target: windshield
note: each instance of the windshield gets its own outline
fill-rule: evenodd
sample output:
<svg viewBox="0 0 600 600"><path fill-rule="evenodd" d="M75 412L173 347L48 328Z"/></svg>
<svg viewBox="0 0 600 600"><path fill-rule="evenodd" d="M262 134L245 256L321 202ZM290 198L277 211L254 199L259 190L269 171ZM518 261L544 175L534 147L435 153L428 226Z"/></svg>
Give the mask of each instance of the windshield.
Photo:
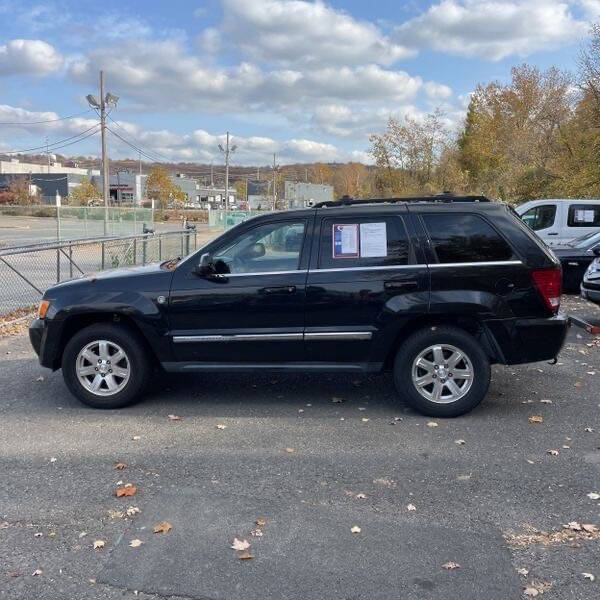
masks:
<svg viewBox="0 0 600 600"><path fill-rule="evenodd" d="M582 248L586 248L592 245L596 242L600 242L600 230L595 232L591 232L570 241L567 245L571 247Z"/></svg>

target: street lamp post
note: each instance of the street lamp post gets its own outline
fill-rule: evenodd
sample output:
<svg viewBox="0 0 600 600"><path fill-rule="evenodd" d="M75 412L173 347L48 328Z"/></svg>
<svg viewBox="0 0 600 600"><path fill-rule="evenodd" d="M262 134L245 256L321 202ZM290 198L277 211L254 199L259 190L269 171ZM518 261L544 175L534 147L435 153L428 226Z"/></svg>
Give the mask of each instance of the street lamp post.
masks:
<svg viewBox="0 0 600 600"><path fill-rule="evenodd" d="M102 70L100 72L100 102L91 94L87 95L86 98L90 106L100 111L102 158L103 201L104 203L104 236L107 237L108 221L109 195L109 190L110 186L108 160L106 146L106 105L116 107L119 98L109 93L104 94L104 74Z"/></svg>
<svg viewBox="0 0 600 600"><path fill-rule="evenodd" d="M226 214L229 209L229 162L230 154L236 150L237 146L235 145L230 146L230 135L228 131L226 134L226 145L225 149L220 143L218 146L220 151L224 153L225 157L225 206Z"/></svg>

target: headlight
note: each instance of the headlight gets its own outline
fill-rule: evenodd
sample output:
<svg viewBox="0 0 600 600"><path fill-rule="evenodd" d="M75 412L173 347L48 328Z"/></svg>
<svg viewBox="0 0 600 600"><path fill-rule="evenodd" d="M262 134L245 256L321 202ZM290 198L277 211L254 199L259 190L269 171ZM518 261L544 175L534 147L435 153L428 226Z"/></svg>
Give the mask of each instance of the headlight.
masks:
<svg viewBox="0 0 600 600"><path fill-rule="evenodd" d="M38 310L38 319L44 319L50 306L50 301L46 300L42 300L39 305Z"/></svg>

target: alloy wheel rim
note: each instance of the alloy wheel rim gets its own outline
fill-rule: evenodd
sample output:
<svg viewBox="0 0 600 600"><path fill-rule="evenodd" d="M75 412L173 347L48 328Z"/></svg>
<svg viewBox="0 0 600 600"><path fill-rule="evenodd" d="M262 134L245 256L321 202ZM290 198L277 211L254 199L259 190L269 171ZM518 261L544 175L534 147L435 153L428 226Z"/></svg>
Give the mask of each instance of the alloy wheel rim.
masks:
<svg viewBox="0 0 600 600"><path fill-rule="evenodd" d="M446 404L458 401L468 393L473 383L474 377L474 371L472 363L467 354L462 350L450 344L436 344L428 347L419 353L413 362L412 369L412 383L420 395L427 400L439 404Z"/></svg>
<svg viewBox="0 0 600 600"><path fill-rule="evenodd" d="M109 340L95 340L81 349L76 360L76 374L81 385L89 392L98 396L112 396L120 392L128 383L131 372L131 365L128 357L124 350L117 344Z"/></svg>

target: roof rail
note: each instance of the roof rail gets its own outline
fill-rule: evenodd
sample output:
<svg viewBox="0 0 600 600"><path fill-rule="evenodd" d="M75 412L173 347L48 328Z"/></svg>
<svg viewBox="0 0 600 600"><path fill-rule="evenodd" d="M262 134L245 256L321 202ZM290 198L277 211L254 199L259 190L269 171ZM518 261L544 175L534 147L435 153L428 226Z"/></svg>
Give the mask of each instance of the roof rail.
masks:
<svg viewBox="0 0 600 600"><path fill-rule="evenodd" d="M359 199L354 199L347 195L342 196L339 200L319 202L314 205L315 208L334 207L370 204L408 202L440 202L444 203L465 202L490 202L491 200L482 195L455 195L450 192L446 191L439 194L428 196L404 197L377 198Z"/></svg>

